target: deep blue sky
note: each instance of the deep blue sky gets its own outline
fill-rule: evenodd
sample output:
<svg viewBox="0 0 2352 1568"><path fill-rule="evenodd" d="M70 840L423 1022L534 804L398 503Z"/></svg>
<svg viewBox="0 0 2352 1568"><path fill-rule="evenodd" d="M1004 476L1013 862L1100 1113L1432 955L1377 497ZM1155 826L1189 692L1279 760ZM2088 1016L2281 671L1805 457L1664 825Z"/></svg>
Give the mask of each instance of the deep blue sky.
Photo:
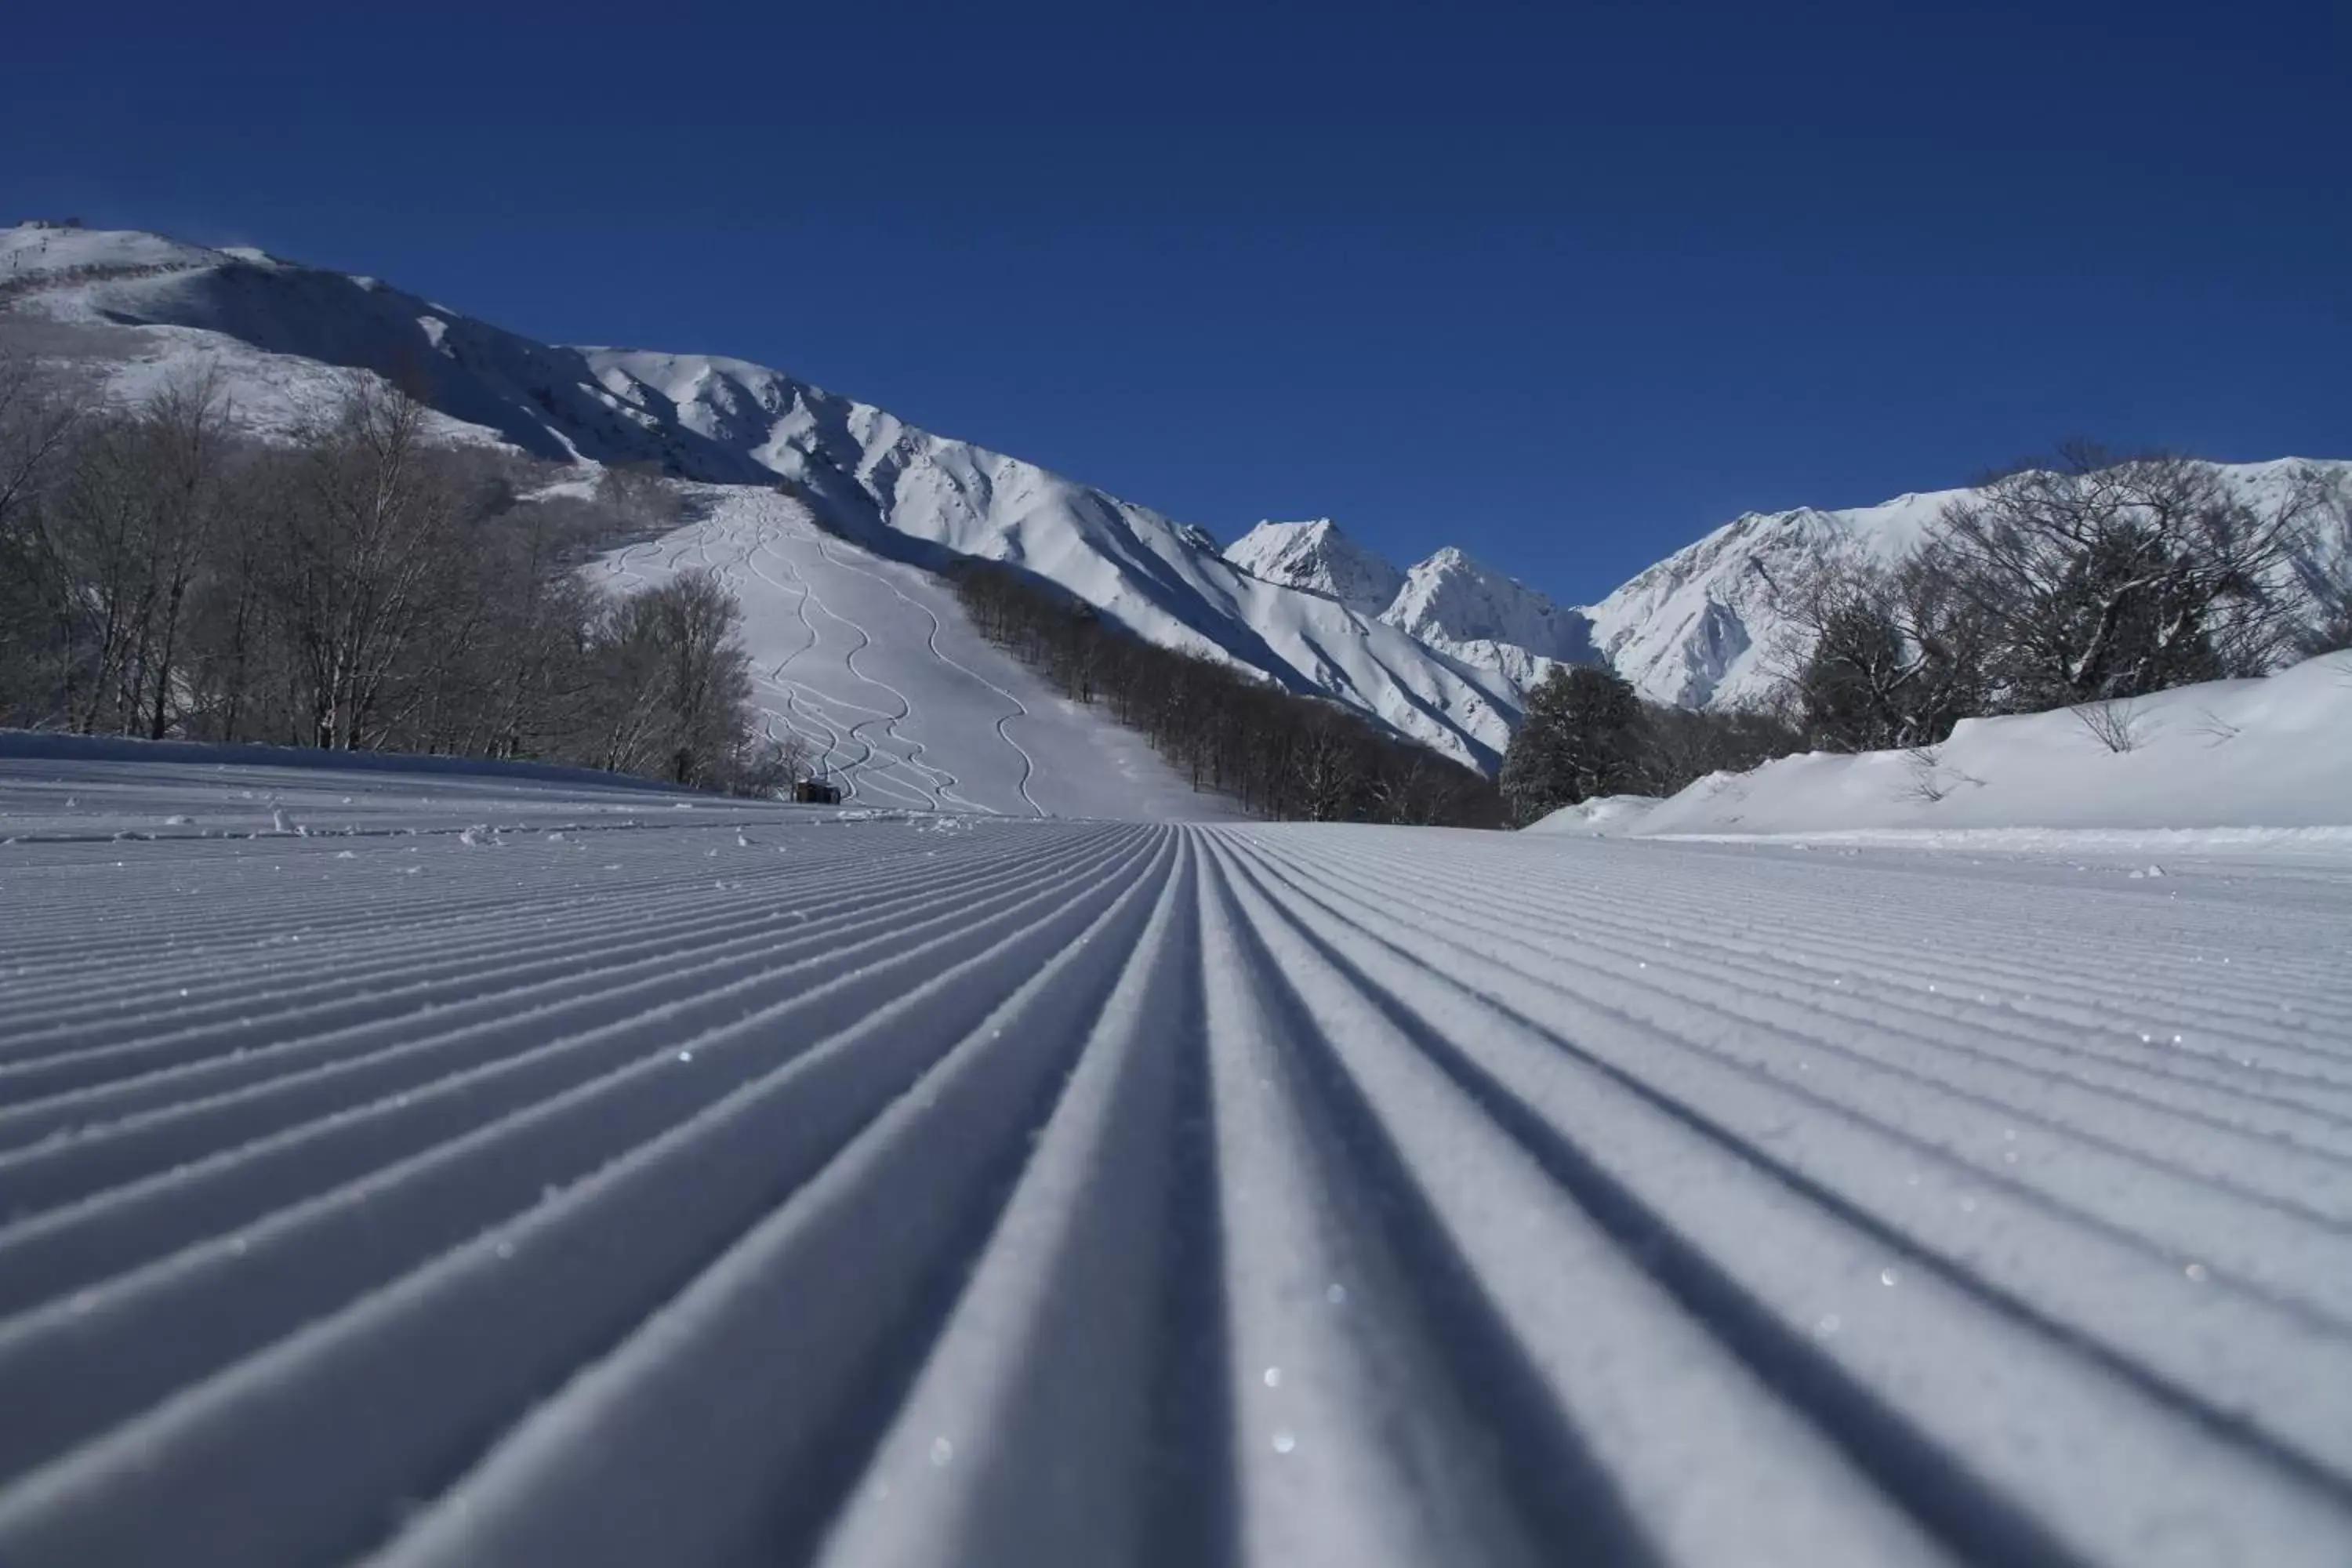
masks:
<svg viewBox="0 0 2352 1568"><path fill-rule="evenodd" d="M1261 516L1326 515L1403 561L1451 542L1568 599L1588 597L1742 510L1867 502L1947 484L2074 435L2235 458L2352 454L2352 10L2343 1L2101 4L1207 5L282 5L276 4L20 6L0 117L0 217L71 215L373 273L540 338L725 353L780 365L931 427L1039 461L1230 536Z"/></svg>

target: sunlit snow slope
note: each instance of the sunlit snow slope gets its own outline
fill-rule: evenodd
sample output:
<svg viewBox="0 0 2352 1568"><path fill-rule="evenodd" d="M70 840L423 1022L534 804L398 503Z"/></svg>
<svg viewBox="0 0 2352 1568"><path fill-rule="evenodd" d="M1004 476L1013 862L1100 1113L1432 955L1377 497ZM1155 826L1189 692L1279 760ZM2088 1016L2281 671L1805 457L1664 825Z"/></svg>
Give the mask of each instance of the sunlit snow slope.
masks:
<svg viewBox="0 0 2352 1568"><path fill-rule="evenodd" d="M2326 830L2352 840L2352 652L2314 658L2263 679L2196 683L2128 701L2032 714L1963 720L1946 742L1931 747L1849 754L1818 752L1782 758L1746 773L1713 774L1615 828L1647 834L1760 834L2073 829L2197 832L2210 829Z"/></svg>
<svg viewBox="0 0 2352 1568"><path fill-rule="evenodd" d="M2122 865L1358 828L1077 824L980 816L886 818L555 785L174 764L0 763L0 1561L17 1568L842 1563L2043 1565L2342 1564L2352 1535L2352 859L2207 859L2135 881Z"/></svg>
<svg viewBox="0 0 2352 1568"><path fill-rule="evenodd" d="M787 479L839 529L883 554L929 563L955 554L1004 562L1045 577L1148 640L1234 663L1297 689L1331 697L1457 759L1492 770L1530 686L1559 661L1605 658L1652 700L1696 706L1738 704L1765 693L1788 626L1773 603L1777 589L1842 553L1889 558L1916 542L1953 492L1902 497L1876 507L1748 514L1655 565L1588 609L1570 606L1447 548L1405 573L1351 542L1331 521L1263 524L1222 553L1201 530L1016 458L910 426L887 412L767 367L716 355L539 343L373 279L303 266L250 249L215 250L146 234L25 225L0 230L0 345L79 365L131 395L205 363L219 369L241 422L266 434L289 430L334 393L332 366L362 366L419 389L440 413L444 438L505 442L549 460L655 464L692 481L764 486ZM2284 461L2230 468L2233 482L2263 493L2284 484L2299 465Z"/></svg>
<svg viewBox="0 0 2352 1568"><path fill-rule="evenodd" d="M685 568L709 571L737 596L744 614L741 639L751 657L755 700L770 737L798 736L814 763L855 804L915 809L1169 820L1221 820L1242 815L1221 797L1192 790L1135 733L1052 691L1034 674L980 637L936 576L874 555L816 528L804 506L764 489L713 488L695 497L701 521L604 557L591 574L618 588L661 582Z"/></svg>
<svg viewBox="0 0 2352 1568"><path fill-rule="evenodd" d="M1335 699L1462 762L1490 770L1498 763L1519 705L1510 681L1328 598L1255 578L1222 558L1206 535L1154 511L1015 458L909 426L888 413L763 366L719 356L541 344L383 283L248 252L215 251L133 232L109 233L24 226L0 233L0 342L84 364L129 395L206 363L217 369L242 421L266 433L287 429L333 393L328 366L355 366L392 376L428 398L452 437L502 441L550 460L654 464L691 481L767 487L785 478L832 526L880 553L933 565L960 555L1005 563L1046 579L1146 640L1243 667L1286 687Z"/></svg>
<svg viewBox="0 0 2352 1568"><path fill-rule="evenodd" d="M1874 507L1745 514L1632 579L1586 612L1600 652L1646 697L1668 704L1727 707L1764 700L1806 648L1780 604L1813 571L1844 559L1890 564L1926 541L1947 505L1975 493L1962 489L1901 496ZM2216 466L2226 486L2259 507L2276 508L2307 468L2322 470L2352 493L2352 462L2284 460ZM2289 605L2308 605L2312 583L2352 558L2352 535L2341 522L2297 546L2272 585Z"/></svg>

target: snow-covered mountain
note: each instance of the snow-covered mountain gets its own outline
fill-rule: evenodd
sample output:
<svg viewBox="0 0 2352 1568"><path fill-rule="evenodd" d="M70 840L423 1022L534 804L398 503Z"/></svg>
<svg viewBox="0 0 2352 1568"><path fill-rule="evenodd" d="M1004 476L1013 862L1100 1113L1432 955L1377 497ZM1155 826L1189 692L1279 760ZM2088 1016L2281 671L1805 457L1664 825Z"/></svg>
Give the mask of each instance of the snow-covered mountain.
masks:
<svg viewBox="0 0 2352 1568"><path fill-rule="evenodd" d="M1955 489L1904 495L1874 506L1841 510L1804 509L1744 515L1645 571L1586 611L1600 654L1651 700L1687 706L1735 706L1767 697L1794 639L1775 603L1781 591L1828 562L1845 557L1889 563L1920 545L1947 506L1975 492ZM2286 459L2217 467L2228 486L2258 507L2277 507L2305 468L2319 468L2352 480L2352 462ZM2277 586L2290 595L2323 563L2299 557ZM2352 547L2352 540L2330 537L2315 547L2330 556Z"/></svg>
<svg viewBox="0 0 2352 1568"><path fill-rule="evenodd" d="M828 524L877 552L935 565L958 555L1013 563L1049 580L1146 639L1250 668L1287 686L1351 704L1399 731L1482 769L1496 764L1520 703L1517 686L1491 669L1453 657L1334 598L1256 577L1223 559L1205 532L1018 459L911 427L882 409L827 392L773 369L719 356L542 344L367 278L301 266L250 250L213 250L144 234L25 226L0 233L0 320L10 341L88 363L121 392L135 393L202 359L218 365L243 421L265 434L288 427L316 402L333 367L360 367L401 381L452 422L451 434L505 442L549 460L656 464L678 479L724 484L790 482Z"/></svg>
<svg viewBox="0 0 2352 1568"><path fill-rule="evenodd" d="M1202 531L1018 459L920 430L882 410L755 363L717 356L541 344L370 279L297 265L249 249L208 250L149 234L27 226L0 231L0 343L79 362L131 395L202 360L218 366L244 423L267 435L289 428L329 391L340 367L362 367L400 380L437 409L449 438L502 442L556 462L654 463L682 480L789 487L827 525L878 553L932 566L961 555L1009 563L1053 582L1144 638L1252 669L1296 689L1331 697L1473 766L1496 765L1529 687L1558 661L1607 659L1651 700L1693 706L1733 706L1765 695L1786 626L1773 606L1777 588L1841 553L1890 560L1916 544L1958 490L1903 496L1874 507L1746 514L1658 563L1588 608L1564 605L1448 548L1402 571L1325 521L1261 523L1223 553ZM2262 493L2292 482L2294 462L2231 467L2231 481Z"/></svg>
<svg viewBox="0 0 2352 1568"><path fill-rule="evenodd" d="M1300 522L1263 522L1225 550L1225 558L1262 579L1328 596L1404 632L1421 644L1500 676L1522 691L1533 684L1555 663L1597 659L1585 615L1478 563L1454 547L1444 547L1405 572L1350 538L1328 519Z"/></svg>
<svg viewBox="0 0 2352 1568"><path fill-rule="evenodd" d="M1780 592L1827 562L1850 553L1889 562L1918 545L1945 506L1967 492L1957 490L1902 496L1879 506L1843 510L1808 509L1744 515L1635 576L1589 610L1592 634L1601 654L1647 698L1685 706L1727 706L1762 696L1772 680L1770 652L1780 639L1782 622L1773 604Z"/></svg>
<svg viewBox="0 0 2352 1568"><path fill-rule="evenodd" d="M1554 662L1593 662L1598 658L1585 611L1558 605L1545 595L1475 561L1457 549L1446 546L1414 566L1381 618L1427 645L1501 673L1523 688L1538 681Z"/></svg>
<svg viewBox="0 0 2352 1568"><path fill-rule="evenodd" d="M1331 519L1299 521L1263 521L1224 550L1224 559L1263 580L1328 596L1366 616L1379 616L1389 607L1405 584L1405 574L1381 556L1348 537Z"/></svg>

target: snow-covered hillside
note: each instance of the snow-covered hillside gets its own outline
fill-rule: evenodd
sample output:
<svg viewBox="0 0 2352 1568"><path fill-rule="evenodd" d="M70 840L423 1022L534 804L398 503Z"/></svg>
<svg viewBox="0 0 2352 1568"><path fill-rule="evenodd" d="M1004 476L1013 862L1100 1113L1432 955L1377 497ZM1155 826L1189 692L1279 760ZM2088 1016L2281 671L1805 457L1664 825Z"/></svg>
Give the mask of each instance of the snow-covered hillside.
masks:
<svg viewBox="0 0 2352 1568"><path fill-rule="evenodd" d="M1839 553L1888 560L1915 545L1958 491L1905 496L1874 507L1747 514L1650 569L1586 610L1566 605L1446 548L1403 572L1324 521L1262 524L1222 554L1202 531L1018 459L911 427L887 412L753 363L710 355L541 344L370 279L295 265L250 249L210 250L146 234L26 226L0 232L0 342L84 363L131 395L202 359L219 365L245 422L265 432L286 429L330 393L334 366L369 367L425 393L453 439L499 440L554 461L650 462L692 482L793 487L828 523L879 553L928 565L964 555L1007 563L1045 577L1145 638L1252 669L1296 689L1331 697L1455 758L1491 769L1532 684L1557 660L1608 659L1652 700L1694 706L1738 704L1765 694L1786 628L1772 606L1775 591ZM2284 461L2228 468L2233 483L2261 492L2287 484L2295 465Z"/></svg>
<svg viewBox="0 0 2352 1568"><path fill-rule="evenodd" d="M2183 686L2135 700L2070 710L1963 721L1943 744L1916 750L1843 754L1819 752L1783 758L1747 773L1710 774L1664 803L1623 801L1603 813L1573 806L1536 826L1549 830L1638 835L1916 835L1957 831L1977 837L2053 830L2169 834L2193 845L2218 829L2224 837L2267 829L2321 835L2352 847L2352 653L2313 658L2266 678Z"/></svg>
<svg viewBox="0 0 2352 1568"><path fill-rule="evenodd" d="M1681 706L1733 706L1764 698L1779 678L1780 665L1799 647L1775 599L1823 564L1844 557L1888 563L1915 549L1927 538L1947 506L1975 492L1956 489L1901 496L1875 506L1832 510L1808 508L1744 515L1633 578L1587 611L1600 652L1647 698ZM2275 508L2304 468L2314 467L2352 479L2352 462L2290 459L2218 467L2231 488L2252 502ZM2292 594L2315 561L2299 562L2278 585ZM2352 547L2352 542L2331 536L2317 546L2331 554Z"/></svg>
<svg viewBox="0 0 2352 1568"><path fill-rule="evenodd" d="M1329 519L1305 522L1263 522L1224 551L1226 559L1266 581L1321 594L1402 631L1425 646L1500 677L1521 695L1558 662L1591 662L1598 658L1583 612L1558 605L1545 595L1473 560L1455 547L1444 547L1405 572L1348 536Z"/></svg>
<svg viewBox="0 0 2352 1568"><path fill-rule="evenodd" d="M1559 662L1594 662L1598 658L1585 612L1556 604L1539 592L1487 567L1449 545L1412 567L1382 619L1431 646L1501 674L1525 691Z"/></svg>
<svg viewBox="0 0 2352 1568"><path fill-rule="evenodd" d="M743 606L742 640L753 661L754 698L771 738L797 737L849 804L898 808L1166 821L1236 819L1244 814L1179 779L1140 737L1048 689L1033 672L981 637L938 578L826 534L814 525L805 506L766 489L709 487L693 497L700 521L604 556L593 570L614 586L658 583L689 567L712 572Z"/></svg>
<svg viewBox="0 0 2352 1568"><path fill-rule="evenodd" d="M1252 574L1272 583L1325 595L1366 616L1380 616L1392 602L1404 583L1404 574L1381 556L1348 537L1329 518L1294 522L1263 521L1223 551L1224 558Z"/></svg>
<svg viewBox="0 0 2352 1568"><path fill-rule="evenodd" d="M782 477L835 528L879 552L932 565L959 555L1007 563L1045 577L1150 641L1234 663L1299 690L1329 696L1473 766L1494 766L1518 710L1517 689L1489 669L1454 658L1328 597L1267 582L1229 564L1202 531L1020 460L911 427L886 412L755 364L715 356L541 344L372 279L296 265L253 252L213 251L142 235L26 226L0 233L0 321L35 345L80 357L130 392L204 358L218 363L243 417L264 431L282 427L320 395L324 366L362 366L416 388L447 418L551 460L656 464L689 481L772 486Z"/></svg>

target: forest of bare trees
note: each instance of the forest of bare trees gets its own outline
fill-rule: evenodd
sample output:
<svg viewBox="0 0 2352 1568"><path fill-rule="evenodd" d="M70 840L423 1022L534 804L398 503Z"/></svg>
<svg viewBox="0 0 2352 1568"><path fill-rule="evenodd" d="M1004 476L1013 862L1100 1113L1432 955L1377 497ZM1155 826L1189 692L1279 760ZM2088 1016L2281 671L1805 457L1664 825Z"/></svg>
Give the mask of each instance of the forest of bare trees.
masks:
<svg viewBox="0 0 2352 1568"><path fill-rule="evenodd" d="M547 475L511 455L433 443L425 408L375 379L357 375L289 441L259 444L238 436L224 388L202 373L168 384L134 407L110 404L20 363L0 361L0 724L87 733L551 761L758 794L783 784L782 758L753 742L746 658L734 637L737 606L714 582L692 576L616 598L595 592L577 570L595 542L666 523L676 501L661 487L615 473L593 496L548 490Z"/></svg>
<svg viewBox="0 0 2352 1568"><path fill-rule="evenodd" d="M1072 699L1103 707L1120 722L1144 734L1194 787L1224 795L1253 814L1269 818L1491 826L1501 821L1500 801L1490 780L1425 748L1392 738L1335 702L1296 695L1205 658L1160 648L1105 624L1094 610L1010 568L974 562L956 569L950 579L968 615L982 634L1020 658Z"/></svg>

